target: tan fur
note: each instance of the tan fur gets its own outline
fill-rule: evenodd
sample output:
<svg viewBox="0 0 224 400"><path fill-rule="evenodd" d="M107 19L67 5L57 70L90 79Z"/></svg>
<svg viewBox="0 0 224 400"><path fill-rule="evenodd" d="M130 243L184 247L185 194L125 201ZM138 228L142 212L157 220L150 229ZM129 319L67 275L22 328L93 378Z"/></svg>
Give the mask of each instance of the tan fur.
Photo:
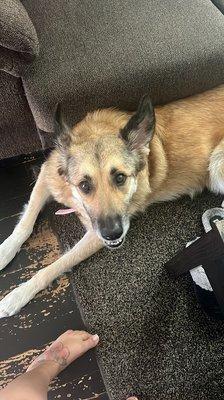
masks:
<svg viewBox="0 0 224 400"><path fill-rule="evenodd" d="M130 206L130 214L140 211L143 211L147 205L153 202L174 199L184 194L188 194L191 196L209 186L209 177L208 172L210 156L215 148L224 139L224 86L209 91L183 100L177 101L155 109L156 117L156 127L154 136L150 144L150 153L144 155L148 160L143 171L139 173L137 190L132 199ZM76 157L80 150L80 158L85 152L85 163L89 163L88 167L91 173L94 173L95 154L93 154L94 142L100 139L105 141L106 136L112 134L117 138L113 141L109 140L105 147L105 163L102 168L107 168L106 161L110 156L110 165L113 163L121 169L126 171L126 168L119 159L122 143L118 142L117 135L120 129L124 127L131 115L130 113L123 113L117 110L105 109L88 114L86 118L73 128L74 138L69 152ZM50 189L55 199L69 206L74 205L71 192L63 177L58 176L57 169L60 162L60 154L56 149L50 157L48 163L48 174L47 178ZM107 200L112 198L112 203L119 204L119 192L112 193L105 178L98 202L94 203L93 207L111 207ZM73 182L77 182L81 177L76 175ZM99 177L95 177L100 182Z"/></svg>
<svg viewBox="0 0 224 400"><path fill-rule="evenodd" d="M131 114L112 109L100 110L90 114L72 129L67 146L60 146L52 152L48 160L44 163L27 207L20 221L10 236L0 245L0 269L4 268L13 258L32 231L36 217L50 195L56 200L66 206L75 208L87 231L82 240L56 262L40 271L29 280L9 293L0 303L0 318L14 314L40 291L49 285L51 281L100 249L104 244L95 225L97 218L110 214L119 214L126 217L145 209L150 203L174 199L185 194L192 196L206 187L216 192L224 193L224 86L155 109L156 119L155 133L148 146L142 146L137 150L127 151L127 143L120 137L119 132L131 118ZM122 188L114 187L111 177L111 168L115 168L129 177ZM94 184L94 190L88 195L81 193L79 184L86 174L90 175Z"/></svg>

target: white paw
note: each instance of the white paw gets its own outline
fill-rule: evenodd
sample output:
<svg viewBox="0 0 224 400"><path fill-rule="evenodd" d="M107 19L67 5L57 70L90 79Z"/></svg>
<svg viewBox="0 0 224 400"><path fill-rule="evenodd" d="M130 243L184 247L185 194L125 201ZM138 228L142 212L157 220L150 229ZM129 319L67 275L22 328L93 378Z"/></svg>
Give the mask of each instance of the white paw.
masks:
<svg viewBox="0 0 224 400"><path fill-rule="evenodd" d="M14 315L34 297L36 293L35 289L33 287L31 280L22 284L6 295L0 302L0 318L2 318Z"/></svg>
<svg viewBox="0 0 224 400"><path fill-rule="evenodd" d="M15 256L20 249L21 245L21 244L17 237L15 237L15 235L11 234L0 246L0 270L4 269L7 265Z"/></svg>

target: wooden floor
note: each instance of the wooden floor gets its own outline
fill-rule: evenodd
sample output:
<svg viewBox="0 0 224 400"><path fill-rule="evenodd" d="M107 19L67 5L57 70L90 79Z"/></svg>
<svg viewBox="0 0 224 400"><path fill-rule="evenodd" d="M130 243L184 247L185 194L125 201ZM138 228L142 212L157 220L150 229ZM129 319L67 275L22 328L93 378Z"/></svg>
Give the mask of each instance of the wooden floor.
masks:
<svg viewBox="0 0 224 400"><path fill-rule="evenodd" d="M67 329L85 329L70 286L69 274L57 280L52 287L40 292L18 315L1 320L0 325L0 387L3 387L19 374L25 371L32 359L41 352L44 347ZM53 262L60 254L57 240L49 226L46 210L38 220L32 235L22 247L21 251L9 265L1 273L0 298L4 297L8 292L31 277L35 272ZM6 163L0 167L0 243L11 233L18 219L23 206L27 202L34 183L32 168L36 161L27 161L22 164L10 166ZM82 400L93 399L107 400L108 398L96 360L94 351L90 351L60 374L51 384L48 397L50 400L57 399L78 399Z"/></svg>

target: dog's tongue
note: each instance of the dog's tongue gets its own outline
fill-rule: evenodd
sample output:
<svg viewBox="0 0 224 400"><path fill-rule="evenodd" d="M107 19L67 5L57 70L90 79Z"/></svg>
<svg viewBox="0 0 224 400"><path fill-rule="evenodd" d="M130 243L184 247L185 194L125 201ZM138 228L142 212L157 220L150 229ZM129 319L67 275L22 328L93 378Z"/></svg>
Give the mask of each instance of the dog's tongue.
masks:
<svg viewBox="0 0 224 400"><path fill-rule="evenodd" d="M75 209L73 208L69 208L67 209L60 209L55 212L55 215L64 215L69 214L75 212Z"/></svg>

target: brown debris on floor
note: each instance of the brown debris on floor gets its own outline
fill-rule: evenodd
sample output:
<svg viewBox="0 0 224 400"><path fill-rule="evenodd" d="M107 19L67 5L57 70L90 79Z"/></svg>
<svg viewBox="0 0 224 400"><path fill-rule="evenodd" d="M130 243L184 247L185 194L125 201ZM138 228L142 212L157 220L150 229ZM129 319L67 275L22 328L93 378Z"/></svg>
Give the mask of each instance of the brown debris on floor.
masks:
<svg viewBox="0 0 224 400"><path fill-rule="evenodd" d="M17 376L25 371L33 358L40 354L42 350L62 333L68 329L85 329L71 287L69 273L58 278L51 286L40 292L17 315L1 320L0 327L0 388L2 388ZM1 284L0 299L21 283L31 278L36 272L54 262L60 255L58 242L49 225L48 208L38 219L31 237L26 241L14 259L1 273ZM94 351L90 351L63 371L51 384L48 396L49 400L64 399L96 399L107 400L108 398L97 364ZM24 198L27 202L31 188L28 181L32 181L31 175L28 171L29 167L27 163L16 168L1 169L0 182L2 190L0 201L0 243L11 233L18 219L24 203ZM12 189L16 179L18 184Z"/></svg>

